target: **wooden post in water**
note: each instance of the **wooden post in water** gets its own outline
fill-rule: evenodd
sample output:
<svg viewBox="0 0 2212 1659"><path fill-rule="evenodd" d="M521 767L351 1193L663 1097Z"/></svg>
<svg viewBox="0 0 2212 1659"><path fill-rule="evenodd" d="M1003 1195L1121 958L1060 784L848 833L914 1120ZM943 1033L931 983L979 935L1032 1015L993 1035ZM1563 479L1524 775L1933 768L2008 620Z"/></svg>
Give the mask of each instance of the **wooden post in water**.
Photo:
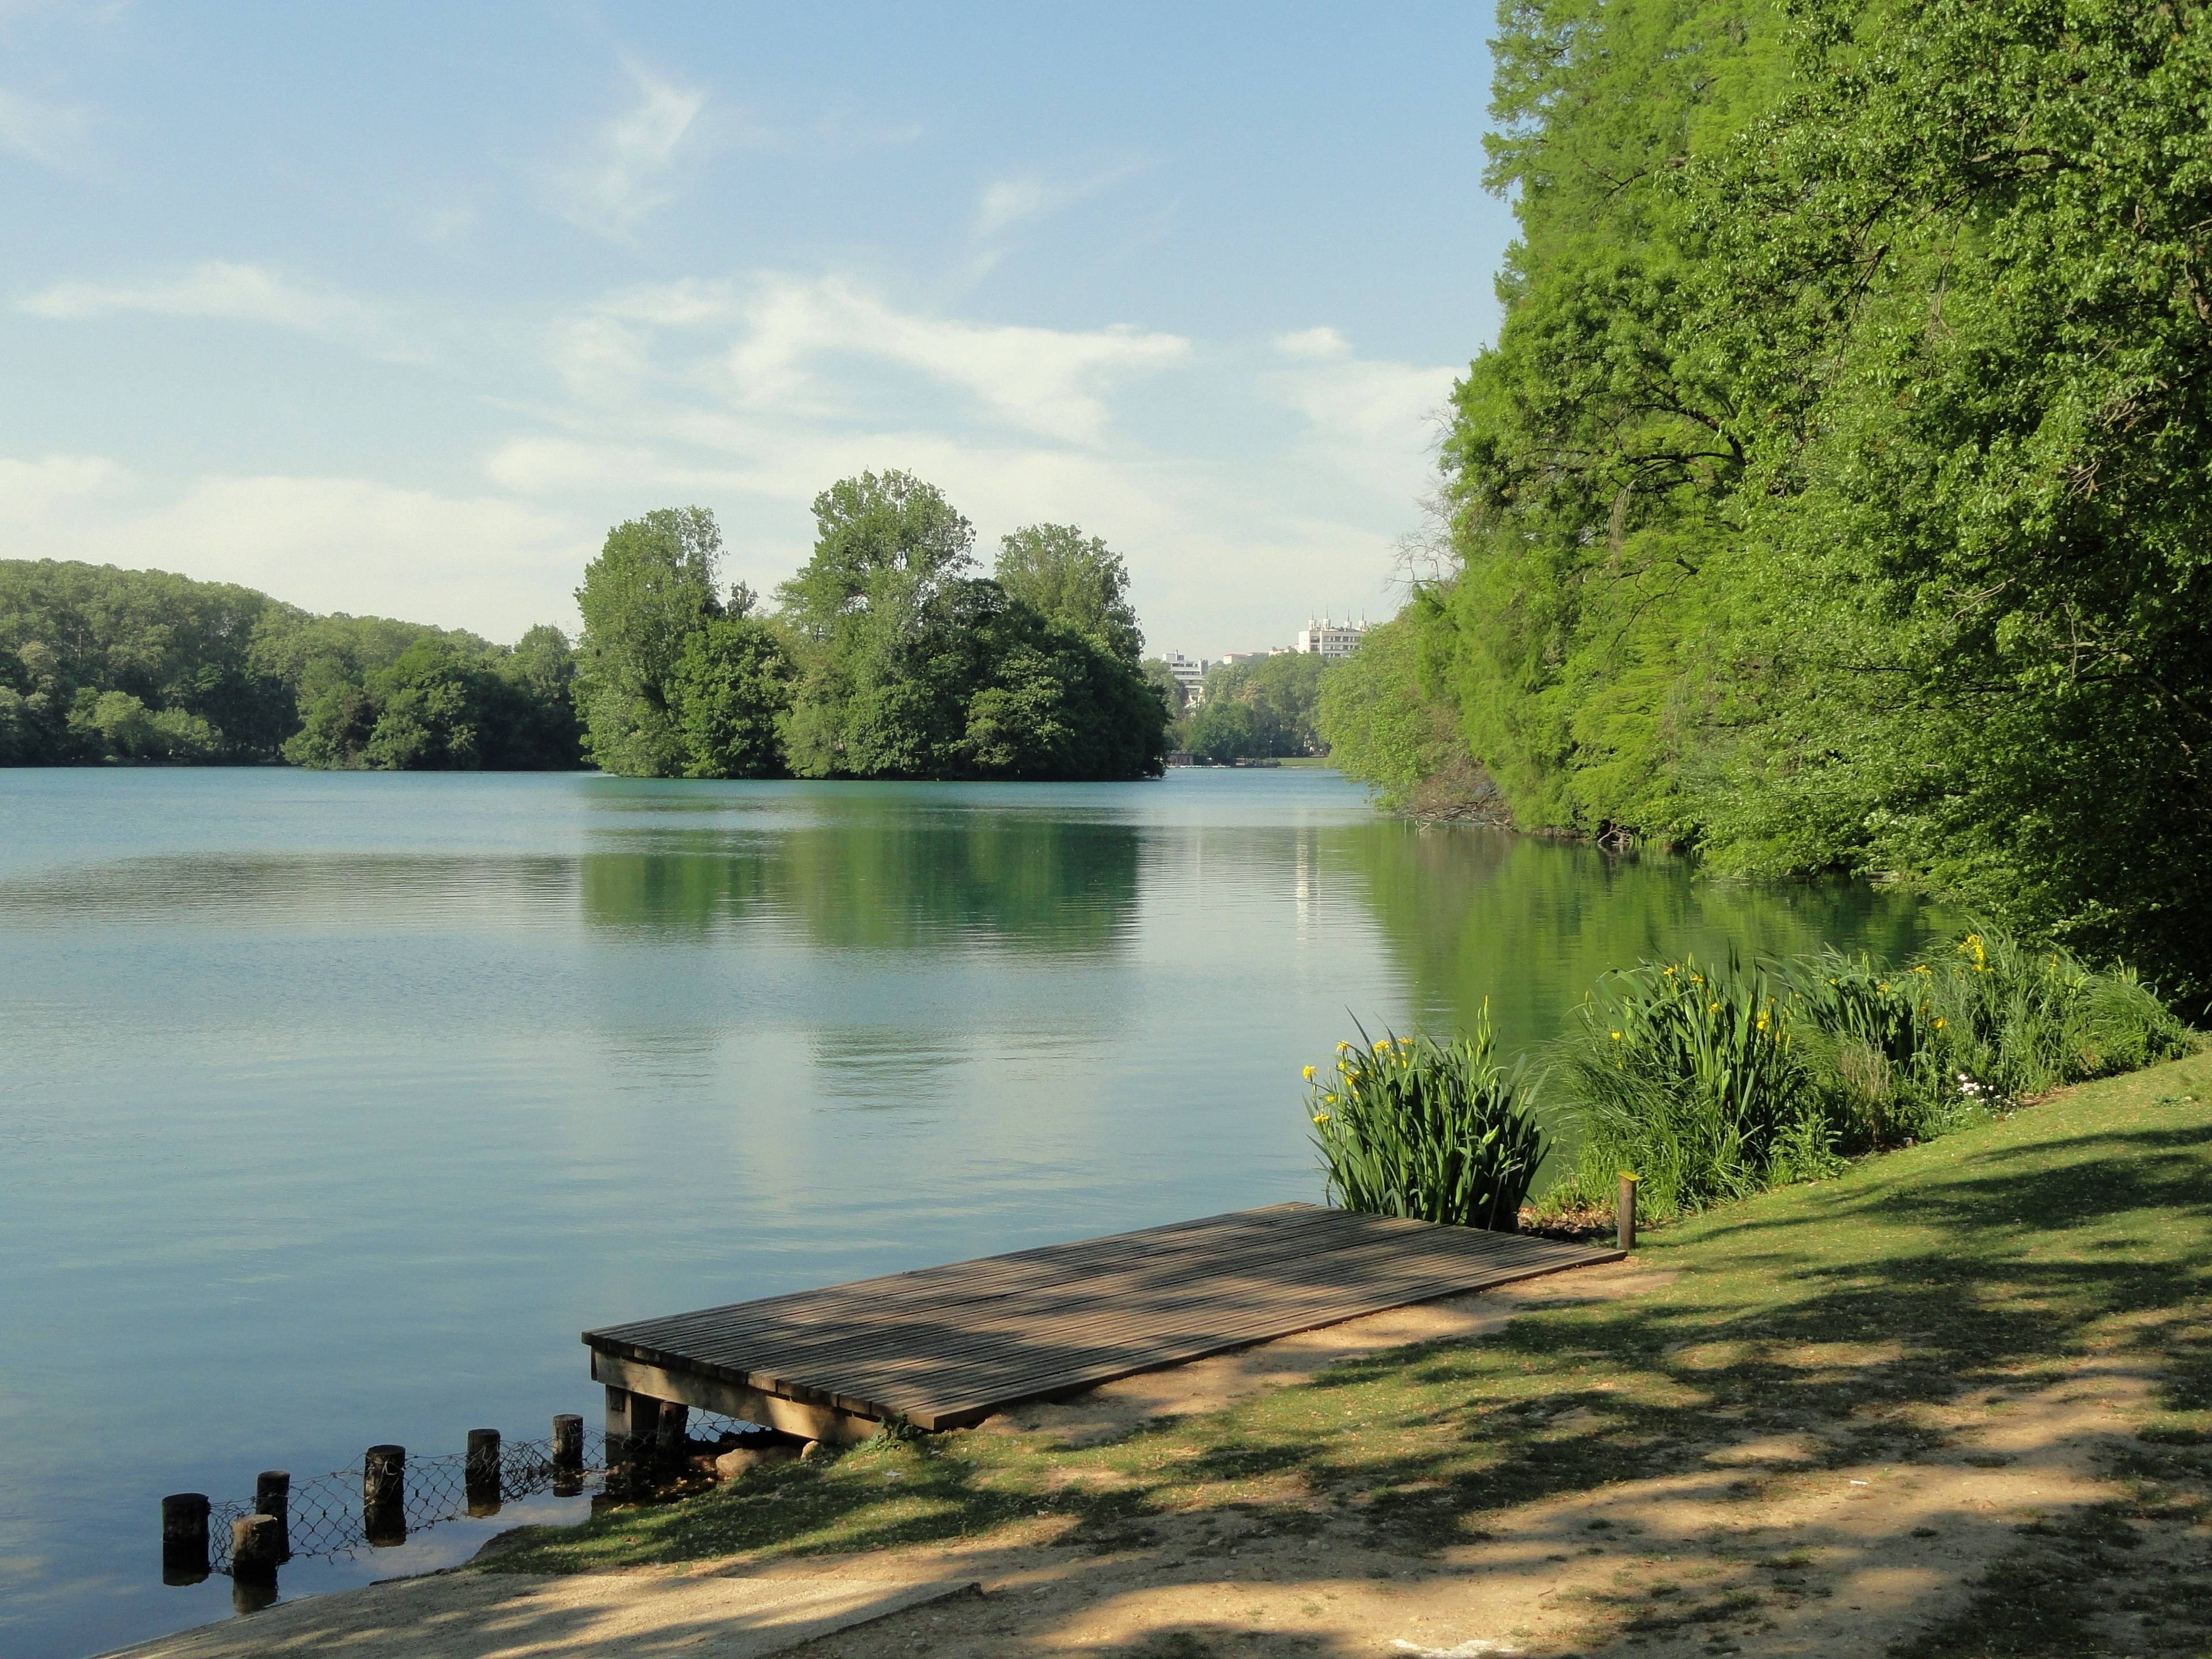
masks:
<svg viewBox="0 0 2212 1659"><path fill-rule="evenodd" d="M572 1496L581 1490L584 1453L582 1417L578 1414L557 1414L552 1419L551 1454L554 1493L560 1496Z"/></svg>
<svg viewBox="0 0 2212 1659"><path fill-rule="evenodd" d="M236 1518L232 1522L231 1575L235 1582L274 1584L279 1563L278 1524L274 1516L258 1513Z"/></svg>
<svg viewBox="0 0 2212 1659"><path fill-rule="evenodd" d="M496 1516L501 1510L502 1497L501 1470L501 1435L497 1429L474 1429L467 1433L465 1477L468 1515L474 1516Z"/></svg>
<svg viewBox="0 0 2212 1659"><path fill-rule="evenodd" d="M404 1474L405 1449L398 1444L371 1446L365 1454L363 1469L363 1517L366 1539L373 1547L386 1547L404 1543L406 1536Z"/></svg>
<svg viewBox="0 0 2212 1659"><path fill-rule="evenodd" d="M1634 1249L1637 1232L1637 1196L1639 1177L1636 1174L1624 1171L1620 1173L1617 1204L1617 1248L1625 1252Z"/></svg>
<svg viewBox="0 0 2212 1659"><path fill-rule="evenodd" d="M202 1493L179 1493L163 1497L161 1506L164 1583L176 1586L204 1582L210 1571L209 1539L210 1499Z"/></svg>
<svg viewBox="0 0 2212 1659"><path fill-rule="evenodd" d="M276 1559L279 1563L291 1559L289 1535L289 1471L263 1471L256 1479L255 1509L258 1513L271 1517L276 1523Z"/></svg>

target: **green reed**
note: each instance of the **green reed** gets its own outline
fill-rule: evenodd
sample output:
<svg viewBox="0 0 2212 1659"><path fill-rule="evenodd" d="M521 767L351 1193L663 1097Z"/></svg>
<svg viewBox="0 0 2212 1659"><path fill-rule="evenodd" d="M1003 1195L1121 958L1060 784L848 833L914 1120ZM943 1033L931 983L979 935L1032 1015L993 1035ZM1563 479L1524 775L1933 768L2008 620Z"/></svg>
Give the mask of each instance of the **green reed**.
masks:
<svg viewBox="0 0 2212 1659"><path fill-rule="evenodd" d="M1486 1007L1470 1031L1443 1043L1425 1036L1370 1039L1360 1026L1361 1044L1340 1043L1333 1073L1323 1076L1309 1066L1310 1111L1333 1200L1351 1210L1511 1232L1544 1152L1523 1061L1508 1071L1498 1063Z"/></svg>
<svg viewBox="0 0 2212 1659"><path fill-rule="evenodd" d="M1757 1190L1781 1173L1814 1175L1831 1165L1833 1157L1807 1070L1793 1050L1796 1022L1787 992L1760 968L1715 968L1687 957L1676 963L1646 963L1608 975L1577 1012L1576 1027L1559 1047L1554 1073L1577 1144L1574 1167L1550 1198L1554 1206L1609 1206L1619 1174L1631 1170L1642 1176L1638 1204L1654 1216L1692 1210Z"/></svg>
<svg viewBox="0 0 2212 1659"><path fill-rule="evenodd" d="M1972 1115L2063 1085L2187 1053L2197 1039L2141 979L2125 968L2094 971L2067 953L1982 929L1895 969L1832 951L1757 967L1646 963L1606 977L1558 1048L1550 1083L1578 1148L1573 1170L1546 1199L1549 1209L1607 1206L1620 1171L1641 1175L1640 1206L1654 1217L1677 1213L1834 1170L1842 1156L1933 1138Z"/></svg>

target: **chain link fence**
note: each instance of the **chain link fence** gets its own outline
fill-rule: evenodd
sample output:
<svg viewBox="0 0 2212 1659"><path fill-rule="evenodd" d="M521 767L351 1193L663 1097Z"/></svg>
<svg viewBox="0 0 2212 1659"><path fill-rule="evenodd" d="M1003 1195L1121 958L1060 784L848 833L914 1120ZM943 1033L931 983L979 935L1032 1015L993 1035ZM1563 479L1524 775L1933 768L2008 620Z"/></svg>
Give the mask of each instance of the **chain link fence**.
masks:
<svg viewBox="0 0 2212 1659"><path fill-rule="evenodd" d="M496 1505L550 1492L566 1496L603 1491L606 1483L606 1437L589 1429L582 1436L580 1468L557 1468L550 1440L501 1441L495 1486L484 1470L472 1486L467 1452L406 1457L398 1504L380 1505L373 1515L367 1503L365 1473L360 1466L293 1481L287 1507L289 1559L339 1559L467 1516L496 1513ZM685 1423L684 1444L664 1444L660 1455L679 1460L710 1455L763 1432L758 1425L695 1410ZM214 1502L209 1511L209 1566L215 1574L229 1571L233 1521L259 1512L253 1500Z"/></svg>

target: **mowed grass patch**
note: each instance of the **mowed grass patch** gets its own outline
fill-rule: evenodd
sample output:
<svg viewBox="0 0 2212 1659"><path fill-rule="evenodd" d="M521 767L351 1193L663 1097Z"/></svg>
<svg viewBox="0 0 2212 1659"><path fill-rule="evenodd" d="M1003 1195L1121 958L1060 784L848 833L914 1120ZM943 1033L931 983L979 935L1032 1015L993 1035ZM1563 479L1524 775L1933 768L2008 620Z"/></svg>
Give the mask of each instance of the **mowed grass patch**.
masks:
<svg viewBox="0 0 2212 1659"><path fill-rule="evenodd" d="M2138 1509L2084 1521L2109 1540L2142 1522L2197 1516L2212 1421L2212 1055L2081 1087L2005 1119L1860 1164L1837 1179L1766 1194L1647 1236L1638 1256L1676 1276L1634 1297L1533 1307L1491 1339L1420 1345L1366 1357L1212 1415L1146 1426L1111 1444L1075 1449L1036 1435L961 1433L875 1443L823 1463L786 1465L686 1502L611 1512L578 1528L533 1529L494 1564L500 1570L561 1571L995 1537L1036 1537L1105 1552L1146 1545L1168 1517L1217 1516L1239 1531L1311 1534L1416 1555L1480 1538L1517 1505L1700 1468L1718 1443L1787 1436L1809 1468L1948 1455L1943 1406L1969 1389L2028 1388L2085 1356L2130 1356L2164 1366L2165 1390L2126 1474ZM2046 1608L2055 1629L2092 1618L2105 1591L2074 1586L2087 1600ZM2069 1540L2027 1536L2022 1555L2063 1553ZM1755 1502L1763 1476L1747 1471L1741 1497ZM2180 1597L2175 1628L2197 1628Z"/></svg>

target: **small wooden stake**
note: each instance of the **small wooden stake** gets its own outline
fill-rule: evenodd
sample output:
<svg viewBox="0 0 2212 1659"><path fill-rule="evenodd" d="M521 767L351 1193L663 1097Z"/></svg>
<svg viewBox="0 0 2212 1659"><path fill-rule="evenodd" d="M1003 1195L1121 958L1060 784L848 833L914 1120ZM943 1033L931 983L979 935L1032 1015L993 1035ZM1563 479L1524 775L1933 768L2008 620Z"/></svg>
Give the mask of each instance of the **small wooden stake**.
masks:
<svg viewBox="0 0 2212 1659"><path fill-rule="evenodd" d="M552 1419L551 1459L553 1472L553 1491L556 1495L570 1496L580 1491L583 1464L583 1421L580 1414L557 1414Z"/></svg>
<svg viewBox="0 0 2212 1659"><path fill-rule="evenodd" d="M1637 1193L1639 1178L1636 1174L1624 1171L1620 1174L1617 1205L1617 1247L1623 1251L1630 1251L1635 1248L1637 1231Z"/></svg>
<svg viewBox="0 0 2212 1659"><path fill-rule="evenodd" d="M173 1585L201 1583L209 1574L209 1524L210 1504L208 1496L199 1493L179 1493L164 1497L161 1504L164 1582Z"/></svg>
<svg viewBox="0 0 2212 1659"><path fill-rule="evenodd" d="M468 1431L465 1464L465 1480L468 1513L473 1516L495 1516L500 1511L502 1498L501 1469L501 1436L497 1429L477 1429Z"/></svg>
<svg viewBox="0 0 2212 1659"><path fill-rule="evenodd" d="M235 1582L274 1583L279 1562L279 1523L270 1515L258 1513L236 1518L232 1522L231 1575Z"/></svg>
<svg viewBox="0 0 2212 1659"><path fill-rule="evenodd" d="M404 1446L386 1444L370 1447L364 1455L363 1492L364 1531L368 1543L376 1547L392 1547L405 1542L404 1481L405 1452Z"/></svg>
<svg viewBox="0 0 2212 1659"><path fill-rule="evenodd" d="M258 1513L274 1518L276 1527L276 1559L279 1563L291 1559L289 1535L289 1475L288 1471L264 1471L257 1478L254 1508Z"/></svg>

